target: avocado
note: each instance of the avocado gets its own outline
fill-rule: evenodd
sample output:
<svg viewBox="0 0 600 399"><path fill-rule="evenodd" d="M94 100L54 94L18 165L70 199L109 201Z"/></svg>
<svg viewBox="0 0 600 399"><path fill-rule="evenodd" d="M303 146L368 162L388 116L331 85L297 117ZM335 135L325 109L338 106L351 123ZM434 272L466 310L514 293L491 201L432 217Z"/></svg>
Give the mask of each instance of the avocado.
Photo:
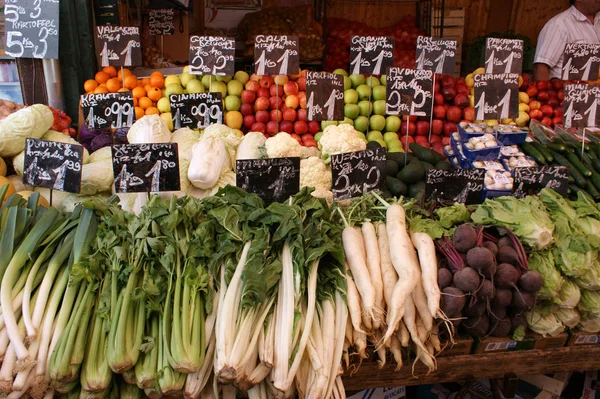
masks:
<svg viewBox="0 0 600 399"><path fill-rule="evenodd" d="M452 165L449 162L445 161L440 161L435 164L435 168L438 169L452 169Z"/></svg>
<svg viewBox="0 0 600 399"><path fill-rule="evenodd" d="M392 198L393 196L388 190L384 190L383 192L382 190L382 197L385 199Z"/></svg>
<svg viewBox="0 0 600 399"><path fill-rule="evenodd" d="M408 184L413 184L418 182L424 180L425 174L425 170L423 166L420 161L415 159L413 160L400 171L397 176L399 179Z"/></svg>
<svg viewBox="0 0 600 399"><path fill-rule="evenodd" d="M409 143L409 147L415 156L421 161L429 163L434 164L438 161L434 151L421 146L415 143Z"/></svg>
<svg viewBox="0 0 600 399"><path fill-rule="evenodd" d="M420 200L423 196L425 191L426 182L422 181L415 184L409 185L408 188L408 197L413 198Z"/></svg>
<svg viewBox="0 0 600 399"><path fill-rule="evenodd" d="M376 141L369 141L367 144L366 148L369 149L376 149L381 147L381 145Z"/></svg>
<svg viewBox="0 0 600 399"><path fill-rule="evenodd" d="M387 176L386 179L386 184L387 190L393 195L391 196L399 197L405 195L406 195L407 190L407 186L403 182L398 179L391 176Z"/></svg>
<svg viewBox="0 0 600 399"><path fill-rule="evenodd" d="M405 159L406 159L406 163L410 162L411 160L415 158L413 155L405 152L400 152L392 153L388 152L387 154L387 158L388 160L392 160L396 162L400 168L404 167L405 163Z"/></svg>
<svg viewBox="0 0 600 399"><path fill-rule="evenodd" d="M386 165L385 169L387 177L388 176L396 176L399 170L398 164L394 161L389 159L386 160Z"/></svg>

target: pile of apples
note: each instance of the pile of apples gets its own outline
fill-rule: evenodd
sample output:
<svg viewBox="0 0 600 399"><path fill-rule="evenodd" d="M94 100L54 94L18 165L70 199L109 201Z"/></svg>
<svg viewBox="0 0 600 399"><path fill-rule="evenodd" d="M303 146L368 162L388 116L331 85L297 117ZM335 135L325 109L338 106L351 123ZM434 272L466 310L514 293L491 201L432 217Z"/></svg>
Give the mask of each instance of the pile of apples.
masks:
<svg viewBox="0 0 600 399"><path fill-rule="evenodd" d="M527 74L523 74L523 83L520 88L520 97L525 92L529 100L528 105L530 118L535 120L551 128L555 126L563 123L563 111L564 87L565 81L555 78L548 81L542 81L531 82L531 76Z"/></svg>

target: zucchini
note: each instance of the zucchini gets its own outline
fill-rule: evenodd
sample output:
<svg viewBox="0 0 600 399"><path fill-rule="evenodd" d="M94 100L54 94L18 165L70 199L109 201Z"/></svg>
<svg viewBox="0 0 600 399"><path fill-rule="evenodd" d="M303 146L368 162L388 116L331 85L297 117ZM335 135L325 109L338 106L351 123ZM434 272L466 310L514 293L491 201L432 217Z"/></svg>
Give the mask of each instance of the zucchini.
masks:
<svg viewBox="0 0 600 399"><path fill-rule="evenodd" d="M570 152L566 154L566 157L569 161L582 175L586 177L590 177L592 173L591 172L580 160L575 153L570 153Z"/></svg>
<svg viewBox="0 0 600 399"><path fill-rule="evenodd" d="M531 144L542 154L548 164L551 164L554 160L551 154L546 147L542 144L538 142L533 142L529 144Z"/></svg>
<svg viewBox="0 0 600 399"><path fill-rule="evenodd" d="M525 154L526 154L531 157L540 165L547 165L546 160L544 156L530 143L524 142L526 143L521 144L521 148Z"/></svg>
<svg viewBox="0 0 600 399"><path fill-rule="evenodd" d="M564 144L558 143L556 142L546 143L546 148L549 150L555 151L556 152L563 153L567 150Z"/></svg>
<svg viewBox="0 0 600 399"><path fill-rule="evenodd" d="M559 165L567 167L569 170L570 175L573 179L575 184L581 188L585 187L586 183L586 179L569 161L566 157L562 155L555 152L551 151L551 153L555 160Z"/></svg>

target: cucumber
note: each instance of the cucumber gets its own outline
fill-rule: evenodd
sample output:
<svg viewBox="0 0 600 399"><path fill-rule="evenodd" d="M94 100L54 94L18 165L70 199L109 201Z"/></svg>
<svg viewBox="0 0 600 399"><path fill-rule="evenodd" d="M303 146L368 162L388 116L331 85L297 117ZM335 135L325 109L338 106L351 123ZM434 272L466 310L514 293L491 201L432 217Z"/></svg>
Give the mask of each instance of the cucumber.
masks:
<svg viewBox="0 0 600 399"><path fill-rule="evenodd" d="M547 149L550 150L557 152L562 153L566 152L566 148L564 144L559 143L555 142L550 142L552 143L547 143L546 146Z"/></svg>
<svg viewBox="0 0 600 399"><path fill-rule="evenodd" d="M587 184L586 185L585 190L591 195L594 200L594 201L598 201L600 198L600 193L592 183L588 180Z"/></svg>
<svg viewBox="0 0 600 399"><path fill-rule="evenodd" d="M592 160L589 154L592 151L587 151L582 154L580 153L582 162L588 169L592 169L593 168L592 164Z"/></svg>
<svg viewBox="0 0 600 399"><path fill-rule="evenodd" d="M551 154L546 147L542 144L538 142L532 142L531 144L542 154L548 164L552 163L554 160Z"/></svg>
<svg viewBox="0 0 600 399"><path fill-rule="evenodd" d="M592 146L590 149L590 151L586 152L587 156L591 159L590 160L598 159L598 158L597 154L593 148Z"/></svg>
<svg viewBox="0 0 600 399"><path fill-rule="evenodd" d="M575 185L569 185L569 189L571 190L573 194L576 194L580 192L593 200L593 198L586 190Z"/></svg>
<svg viewBox="0 0 600 399"><path fill-rule="evenodd" d="M531 157L540 165L547 165L546 160L544 156L530 143L525 143L521 144L521 148L525 154L526 154Z"/></svg>
<svg viewBox="0 0 600 399"><path fill-rule="evenodd" d="M568 153L567 152L566 157L569 161L582 175L586 177L590 177L592 173L591 172L580 160L575 153Z"/></svg>
<svg viewBox="0 0 600 399"><path fill-rule="evenodd" d="M593 185L597 190L600 190L600 174L599 174L594 171L592 171L592 176L588 179Z"/></svg>
<svg viewBox="0 0 600 399"><path fill-rule="evenodd" d="M592 162L593 169L597 172L600 173L600 160L598 159L593 159Z"/></svg>
<svg viewBox="0 0 600 399"><path fill-rule="evenodd" d="M562 155L555 152L551 151L551 153L557 163L562 166L568 167L570 175L573 179L575 184L581 188L585 187L586 183L586 179L569 161L566 157Z"/></svg>

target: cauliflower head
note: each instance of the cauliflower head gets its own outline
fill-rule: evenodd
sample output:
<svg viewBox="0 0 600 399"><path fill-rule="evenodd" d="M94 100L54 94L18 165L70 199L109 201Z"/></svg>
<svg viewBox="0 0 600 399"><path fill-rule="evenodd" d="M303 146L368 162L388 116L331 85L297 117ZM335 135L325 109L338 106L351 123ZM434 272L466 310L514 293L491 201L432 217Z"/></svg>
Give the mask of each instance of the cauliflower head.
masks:
<svg viewBox="0 0 600 399"><path fill-rule="evenodd" d="M323 160L317 157L311 157L306 159L302 159L300 163L300 188L305 187L313 187L317 189L331 190L332 182L332 177L331 172Z"/></svg>
<svg viewBox="0 0 600 399"><path fill-rule="evenodd" d="M323 159L327 162L329 162L330 156L336 154L361 151L366 149L366 143L357 133L353 126L346 124L340 125L331 125L326 127L319 141L319 145L321 148Z"/></svg>
<svg viewBox="0 0 600 399"><path fill-rule="evenodd" d="M293 138L289 133L281 132L276 135L266 140L265 145L267 153L268 158L298 157L301 157L302 151L301 147L297 140Z"/></svg>

